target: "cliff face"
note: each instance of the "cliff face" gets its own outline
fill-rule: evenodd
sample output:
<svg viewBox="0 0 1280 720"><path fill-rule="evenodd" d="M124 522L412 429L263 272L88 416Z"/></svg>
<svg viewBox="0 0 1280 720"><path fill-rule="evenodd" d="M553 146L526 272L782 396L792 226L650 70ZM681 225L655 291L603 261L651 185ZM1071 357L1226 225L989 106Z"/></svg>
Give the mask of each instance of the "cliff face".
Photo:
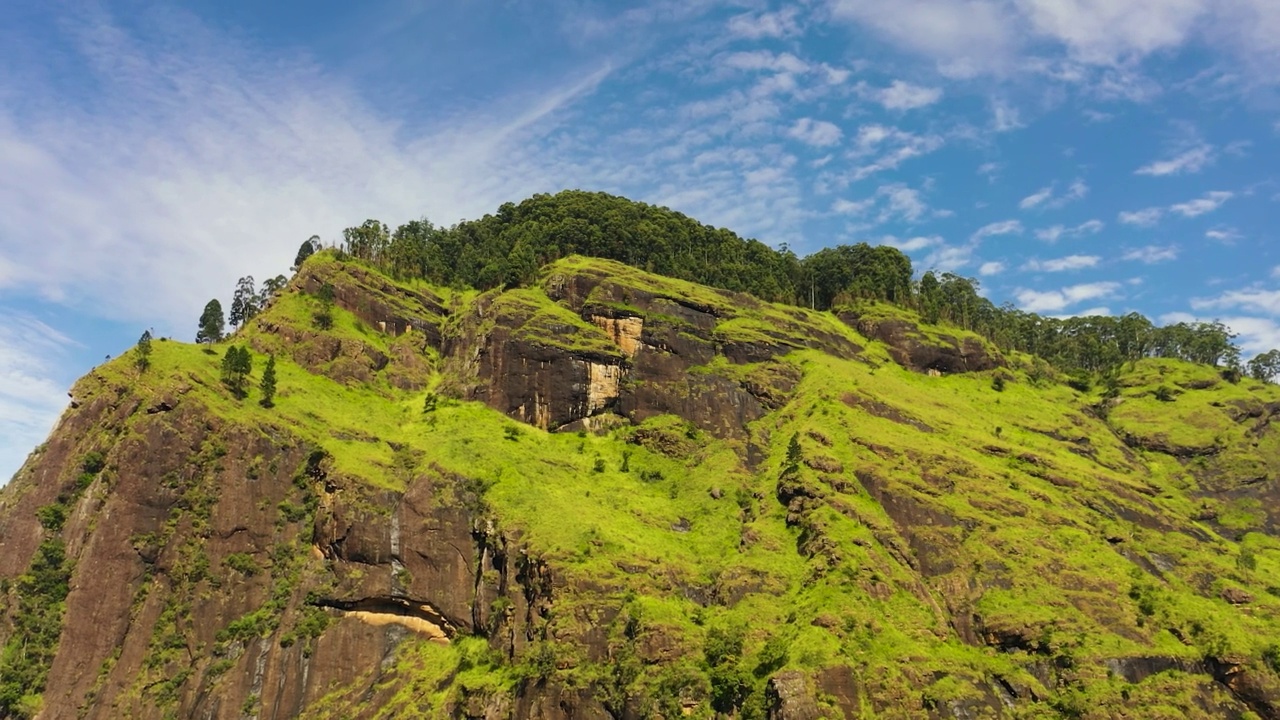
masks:
<svg viewBox="0 0 1280 720"><path fill-rule="evenodd" d="M1115 392L1071 389L1025 357L1002 355L979 340L882 307L819 314L655 276L609 262L569 258L545 269L536 287L478 295L398 282L322 253L307 263L286 292L232 341L276 357L280 388L273 408L235 398L217 378L222 351L157 341L151 369L141 373L124 358L96 369L73 388L73 407L0 496L0 717L89 718L467 717L471 718L818 717L1280 717L1280 431L1280 392L1249 380L1233 384L1209 368L1148 360L1126 369ZM331 327L314 322L323 285L335 290Z"/></svg>

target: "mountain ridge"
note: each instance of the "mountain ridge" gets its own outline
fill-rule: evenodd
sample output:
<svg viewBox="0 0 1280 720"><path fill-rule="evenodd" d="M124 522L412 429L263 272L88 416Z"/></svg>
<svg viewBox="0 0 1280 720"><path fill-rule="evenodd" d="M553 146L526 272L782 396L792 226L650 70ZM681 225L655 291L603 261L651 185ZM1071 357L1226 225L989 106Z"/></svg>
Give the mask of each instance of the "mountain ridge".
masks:
<svg viewBox="0 0 1280 720"><path fill-rule="evenodd" d="M5 655L0 666L0 711L18 717L628 717L729 714L744 717L1099 717L1128 712L1150 717L1277 717L1280 653L1273 642L1280 608L1280 553L1274 507L1280 436L1270 427L1280 402L1275 387L1179 360L1141 359L1094 386L1058 372L1040 360L889 304L855 300L836 313L779 305L577 255L548 264L527 286L478 292L397 280L368 265L323 252L307 260L284 291L232 338L210 348L157 340L145 372L124 356L94 370L73 388L73 408L0 496ZM222 385L218 352L233 344L278 360L279 390L270 409ZM66 612L34 629L24 619L34 597ZM38 645L46 654L45 680L18 672Z"/></svg>

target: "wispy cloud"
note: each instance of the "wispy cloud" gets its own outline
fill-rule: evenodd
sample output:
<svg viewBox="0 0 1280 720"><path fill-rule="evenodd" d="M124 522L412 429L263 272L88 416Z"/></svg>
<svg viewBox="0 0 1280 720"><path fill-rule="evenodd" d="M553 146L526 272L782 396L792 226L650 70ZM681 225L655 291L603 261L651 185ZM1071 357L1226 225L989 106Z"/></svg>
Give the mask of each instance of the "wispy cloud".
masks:
<svg viewBox="0 0 1280 720"><path fill-rule="evenodd" d="M1057 195L1055 186L1051 185L1040 190L1033 194L1026 197L1020 202L1019 207L1024 210L1034 209L1042 206L1046 208L1055 209L1061 208L1073 202L1084 199L1088 195L1089 189L1088 185L1082 180L1078 179L1071 183L1066 192L1061 195Z"/></svg>
<svg viewBox="0 0 1280 720"><path fill-rule="evenodd" d="M1122 286L1117 282L1095 282L1065 287L1058 290L1040 291L1025 289L1017 291L1016 297L1021 308L1029 312L1058 312L1077 304L1092 300L1114 297Z"/></svg>
<svg viewBox="0 0 1280 720"><path fill-rule="evenodd" d="M864 93L889 110L903 111L917 109L932 105L940 101L943 96L943 91L939 88L918 86L901 80L895 80L889 87L880 89L864 89Z"/></svg>
<svg viewBox="0 0 1280 720"><path fill-rule="evenodd" d="M20 466L28 451L44 440L55 421L66 405L66 389L51 378L49 371L73 344L70 339L36 319L25 315L0 316L0 439L0 467L9 472ZM0 480L1 486L9 480L7 473Z"/></svg>
<svg viewBox="0 0 1280 720"><path fill-rule="evenodd" d="M1186 150L1173 157L1164 160L1156 161L1142 167L1135 171L1136 175L1162 176L1197 173L1213 162L1215 158L1213 145L1202 144Z"/></svg>
<svg viewBox="0 0 1280 720"><path fill-rule="evenodd" d="M900 239L893 236L886 236L880 240L880 244L891 246L908 253L912 253L927 249L944 245L944 240L939 236L920 236L904 239Z"/></svg>
<svg viewBox="0 0 1280 720"><path fill-rule="evenodd" d="M1023 264L1023 270L1038 272L1058 272L1073 271L1096 267L1101 259L1099 256L1085 255L1073 255L1060 258L1045 260L1032 259Z"/></svg>
<svg viewBox="0 0 1280 720"><path fill-rule="evenodd" d="M1169 210L1189 219L1215 211L1228 201L1234 197L1234 193L1225 191L1214 191L1206 194L1202 197L1191 201L1170 206Z"/></svg>
<svg viewBox="0 0 1280 720"><path fill-rule="evenodd" d="M1053 243L1063 238L1077 237L1089 234L1096 234L1102 231L1105 227L1104 223L1096 219L1085 222L1073 227L1067 227L1063 225L1056 225L1035 231L1036 238L1045 242Z"/></svg>
<svg viewBox="0 0 1280 720"><path fill-rule="evenodd" d="M1006 266L1003 262L995 261L990 261L982 264L978 270L979 275L983 277L988 277L1000 274L1006 270Z"/></svg>
<svg viewBox="0 0 1280 720"><path fill-rule="evenodd" d="M1179 249L1175 246L1163 246L1149 245L1141 248L1134 249L1127 252L1122 256L1122 260L1141 262L1145 264L1154 264L1176 260L1179 254Z"/></svg>
<svg viewBox="0 0 1280 720"><path fill-rule="evenodd" d="M1213 298L1192 299L1191 305L1194 310L1215 310L1232 309L1263 313L1275 316L1280 316L1280 290L1271 290L1259 287L1253 287L1244 289L1229 291Z"/></svg>
<svg viewBox="0 0 1280 720"><path fill-rule="evenodd" d="M1022 199L1018 206L1024 210L1034 208L1042 204L1051 198L1053 194L1053 187L1049 186L1044 188L1037 192Z"/></svg>
<svg viewBox="0 0 1280 720"><path fill-rule="evenodd" d="M816 120L806 117L796 121L788 131L787 135L806 144L817 147L828 147L839 143L843 134L839 127L829 121Z"/></svg>
<svg viewBox="0 0 1280 720"><path fill-rule="evenodd" d="M1143 210L1133 211L1123 211L1119 213L1118 220L1122 224L1144 227L1148 227L1156 225L1163 215L1163 209L1159 208L1148 208Z"/></svg>
<svg viewBox="0 0 1280 720"><path fill-rule="evenodd" d="M0 230L13 282L21 289L72 304L93 302L92 312L116 318L148 318L185 337L192 317L207 298L227 294L236 277L250 273L260 277L286 270L298 244L315 232L329 239L356 219L373 216L397 223L426 213L441 223L478 215L502 201L540 189L555 189L554 176L563 164L546 162L533 142L557 116L598 86L611 71L606 65L524 100L514 98L510 112L459 118L414 134L375 113L347 87L304 62L256 55L196 25L181 25L170 38L154 27L141 39L111 24L110 17L90 17L75 35L101 71L99 90L73 99L52 94L52 87L20 85L16 74L0 78L0 148Z"/></svg>
<svg viewBox="0 0 1280 720"><path fill-rule="evenodd" d="M1016 220L1007 220L986 225L974 232L970 239L975 242L990 237L1015 234L1021 234L1024 230L1022 223Z"/></svg>
<svg viewBox="0 0 1280 720"><path fill-rule="evenodd" d="M797 20L798 8L791 6L776 12L743 13L730 18L728 25L728 32L735 37L755 40L765 38L788 38L800 34L801 28Z"/></svg>

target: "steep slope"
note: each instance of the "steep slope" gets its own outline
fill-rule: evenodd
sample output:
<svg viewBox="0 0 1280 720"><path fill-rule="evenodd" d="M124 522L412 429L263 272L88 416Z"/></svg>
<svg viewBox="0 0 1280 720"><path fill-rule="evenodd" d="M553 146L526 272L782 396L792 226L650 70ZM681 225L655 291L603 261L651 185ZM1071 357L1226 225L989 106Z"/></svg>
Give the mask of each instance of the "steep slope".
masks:
<svg viewBox="0 0 1280 720"><path fill-rule="evenodd" d="M1232 384L1211 367L1148 359L1124 369L1114 390L1072 388L1031 357L1001 354L970 333L925 325L909 312L870 304L822 314L652 275L616 263L572 257L550 265L531 287L479 294L399 282L325 252L310 259L281 297L232 340L278 359L275 407L236 397L219 382L220 347L157 342L145 373L124 357L96 369L73 388L73 407L0 496L1 716L59 718L634 717L729 714L745 717L1280 717L1280 484L1279 391L1248 379ZM332 326L316 322L324 287L333 288Z"/></svg>

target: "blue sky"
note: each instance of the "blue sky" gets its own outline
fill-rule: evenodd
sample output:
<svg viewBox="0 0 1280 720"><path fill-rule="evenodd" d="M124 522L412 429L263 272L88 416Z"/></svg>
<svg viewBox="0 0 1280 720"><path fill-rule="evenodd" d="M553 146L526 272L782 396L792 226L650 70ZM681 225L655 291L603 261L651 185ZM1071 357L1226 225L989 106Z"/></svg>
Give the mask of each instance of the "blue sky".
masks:
<svg viewBox="0 0 1280 720"><path fill-rule="evenodd" d="M0 479L7 478L54 424L73 379L132 344L144 329L190 340L202 305L212 296L228 300L237 276L285 273L299 244L313 233L328 239L371 216L395 224L424 215L446 225L541 191L601 189L669 207L804 254L830 244L862 241L897 245L918 265L978 277L990 299L1053 315L1140 311L1158 320L1221 319L1236 329L1247 354L1280 345L1280 237L1271 221L1280 209L1280 79L1280 4L1270 0L651 0L647 3L576 0L293 2L41 2L18 0L0 4Z"/></svg>

